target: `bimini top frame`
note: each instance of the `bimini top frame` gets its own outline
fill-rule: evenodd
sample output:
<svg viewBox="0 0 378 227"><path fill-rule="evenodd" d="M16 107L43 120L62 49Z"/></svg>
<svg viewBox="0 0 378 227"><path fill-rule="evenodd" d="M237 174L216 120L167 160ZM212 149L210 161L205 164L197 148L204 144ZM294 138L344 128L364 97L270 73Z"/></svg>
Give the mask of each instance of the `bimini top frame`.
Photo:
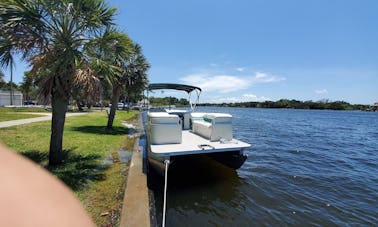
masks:
<svg viewBox="0 0 378 227"><path fill-rule="evenodd" d="M189 99L190 105L192 110L195 110L196 106L197 105L199 101L199 97L201 93L201 88L194 86L181 84L165 83L154 83L149 85L147 89L147 92L154 90L169 89L174 90L178 90L187 92L189 95ZM195 91L197 96L196 100L194 104L191 101L191 95L193 91Z"/></svg>

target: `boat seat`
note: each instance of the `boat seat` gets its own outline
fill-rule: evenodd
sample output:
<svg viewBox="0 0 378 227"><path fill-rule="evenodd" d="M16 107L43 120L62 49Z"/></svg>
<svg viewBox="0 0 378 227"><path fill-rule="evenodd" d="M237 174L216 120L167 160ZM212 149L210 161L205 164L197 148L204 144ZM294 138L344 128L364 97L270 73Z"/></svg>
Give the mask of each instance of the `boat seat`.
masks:
<svg viewBox="0 0 378 227"><path fill-rule="evenodd" d="M190 113L190 120L189 125L190 123L190 129L193 129L193 121L204 121L204 115L207 113L197 112L194 112Z"/></svg>
<svg viewBox="0 0 378 227"><path fill-rule="evenodd" d="M149 140L151 144L178 144L182 142L182 128L179 116L169 114L165 112L152 112L148 114L148 123L147 121L148 128L148 132Z"/></svg>
<svg viewBox="0 0 378 227"><path fill-rule="evenodd" d="M193 119L193 129L192 127L193 132L201 136L210 140L211 141L218 141L221 139L231 140L233 136L232 135L232 115L228 114L220 113L208 113L203 115L203 119Z"/></svg>

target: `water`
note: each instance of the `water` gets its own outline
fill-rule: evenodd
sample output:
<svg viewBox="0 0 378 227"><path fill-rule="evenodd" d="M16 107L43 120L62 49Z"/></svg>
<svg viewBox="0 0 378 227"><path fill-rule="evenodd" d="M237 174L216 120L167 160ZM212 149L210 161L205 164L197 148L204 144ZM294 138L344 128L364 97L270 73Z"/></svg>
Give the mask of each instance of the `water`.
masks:
<svg viewBox="0 0 378 227"><path fill-rule="evenodd" d="M240 170L234 171L217 164L188 166L188 171L181 176L169 176L166 226L307 226L378 226L378 113L351 111L334 111L230 108L199 108L200 112L225 112L233 115L233 123L234 137L254 145L245 151L249 157ZM161 215L162 197L161 190L155 188L155 197L157 208L157 216Z"/></svg>

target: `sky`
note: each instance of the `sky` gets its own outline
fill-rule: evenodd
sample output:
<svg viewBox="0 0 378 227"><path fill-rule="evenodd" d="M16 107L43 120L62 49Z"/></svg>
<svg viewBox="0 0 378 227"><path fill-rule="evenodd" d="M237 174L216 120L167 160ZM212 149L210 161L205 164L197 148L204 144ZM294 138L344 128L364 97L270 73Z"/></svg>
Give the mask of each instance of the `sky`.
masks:
<svg viewBox="0 0 378 227"><path fill-rule="evenodd" d="M217 103L226 102L260 101L285 99L308 100L317 101L327 99L331 101L345 101L355 104L371 104L378 101L378 1L374 0L215 0L192 0L188 1L168 0L153 1L139 0L108 0L109 5L118 7L116 22L120 30L128 34L134 41L142 46L143 52L151 66L148 75L150 83L181 83L199 86L203 90L200 101ZM25 67L22 63L16 63L15 82L21 82Z"/></svg>

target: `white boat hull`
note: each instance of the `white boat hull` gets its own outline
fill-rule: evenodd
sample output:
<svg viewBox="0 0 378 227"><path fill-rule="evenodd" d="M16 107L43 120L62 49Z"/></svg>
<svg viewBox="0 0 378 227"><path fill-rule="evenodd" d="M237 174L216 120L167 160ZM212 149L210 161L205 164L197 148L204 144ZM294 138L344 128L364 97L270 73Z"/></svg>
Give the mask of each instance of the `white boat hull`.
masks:
<svg viewBox="0 0 378 227"><path fill-rule="evenodd" d="M148 159L150 166L163 175L165 166L164 162L167 158L173 164L179 160L183 161L185 156L200 155L205 155L233 169L238 169L245 161L247 157L244 153L244 149L251 145L235 139L226 142L216 141L212 142L188 130L182 132L182 142L177 144L168 144L154 145L148 144Z"/></svg>

